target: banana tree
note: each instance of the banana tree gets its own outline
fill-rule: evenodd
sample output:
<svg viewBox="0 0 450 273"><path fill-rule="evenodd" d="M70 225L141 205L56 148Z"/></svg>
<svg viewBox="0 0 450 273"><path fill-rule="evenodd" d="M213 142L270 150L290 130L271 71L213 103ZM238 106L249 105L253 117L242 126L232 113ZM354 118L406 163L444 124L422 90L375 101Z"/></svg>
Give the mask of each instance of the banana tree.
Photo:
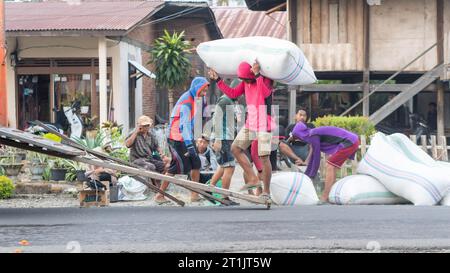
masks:
<svg viewBox="0 0 450 273"><path fill-rule="evenodd" d="M156 84L161 87L168 89L169 110L171 114L174 104L174 89L184 84L190 74L191 65L187 55L191 47L190 43L184 40L184 32L170 34L166 29L163 35L155 40L153 48L150 53L151 53L152 58L149 63L155 64Z"/></svg>

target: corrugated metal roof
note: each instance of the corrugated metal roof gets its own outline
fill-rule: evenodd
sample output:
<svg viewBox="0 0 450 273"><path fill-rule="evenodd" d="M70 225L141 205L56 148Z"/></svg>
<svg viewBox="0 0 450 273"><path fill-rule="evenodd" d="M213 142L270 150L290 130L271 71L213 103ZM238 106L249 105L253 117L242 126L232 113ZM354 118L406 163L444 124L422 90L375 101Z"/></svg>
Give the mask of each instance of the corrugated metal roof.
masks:
<svg viewBox="0 0 450 273"><path fill-rule="evenodd" d="M217 23L225 39L226 38L235 38L251 36L267 36L282 39L287 39L287 34L286 24L287 18L285 12L275 12L267 15L262 11L251 11L246 8L215 7L213 9Z"/></svg>
<svg viewBox="0 0 450 273"><path fill-rule="evenodd" d="M63 30L112 30L125 31L131 28L164 3L163 1L157 1L152 1L96 2L78 2L72 1L73 5L68 2L6 2L5 15L6 32L19 31L40 31Z"/></svg>

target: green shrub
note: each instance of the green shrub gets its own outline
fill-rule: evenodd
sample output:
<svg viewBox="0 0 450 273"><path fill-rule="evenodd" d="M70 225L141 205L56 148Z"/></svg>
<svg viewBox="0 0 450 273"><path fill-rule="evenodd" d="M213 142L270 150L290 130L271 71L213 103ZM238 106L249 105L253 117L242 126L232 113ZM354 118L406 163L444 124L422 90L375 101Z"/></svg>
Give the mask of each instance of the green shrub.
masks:
<svg viewBox="0 0 450 273"><path fill-rule="evenodd" d="M345 129L354 133L358 135L358 136L365 135L367 139L376 132L375 126L371 123L367 117L359 116L344 117L338 116L333 116L330 115L318 118L313 122L316 127L325 126L333 126Z"/></svg>
<svg viewBox="0 0 450 273"><path fill-rule="evenodd" d="M12 196L14 189L14 185L12 181L12 180L5 176L0 176L0 199L4 199L9 198Z"/></svg>

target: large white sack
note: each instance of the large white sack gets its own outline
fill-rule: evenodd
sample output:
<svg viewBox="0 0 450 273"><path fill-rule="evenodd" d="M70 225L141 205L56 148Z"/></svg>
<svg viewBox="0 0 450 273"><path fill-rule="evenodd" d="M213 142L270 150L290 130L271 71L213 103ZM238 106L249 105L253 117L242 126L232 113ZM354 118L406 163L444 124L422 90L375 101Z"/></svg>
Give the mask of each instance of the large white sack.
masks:
<svg viewBox="0 0 450 273"><path fill-rule="evenodd" d="M245 61L251 64L257 59L261 66L261 74L273 80L290 85L302 85L311 84L317 81L313 69L299 47L290 41L267 37L255 36L257 37L252 37L225 39L210 41L199 44L197 48L197 52L206 65L214 70L221 75L232 76L236 75L238 66L241 62Z"/></svg>
<svg viewBox="0 0 450 273"><path fill-rule="evenodd" d="M445 172L450 177L450 163L441 161L436 161L427 153L421 148L413 142L404 134L397 133L387 136L387 137L394 145L404 153L411 159L415 161L423 164L441 169L441 171ZM450 206L450 189L444 196L440 203L441 205Z"/></svg>
<svg viewBox="0 0 450 273"><path fill-rule="evenodd" d="M128 176L125 176L118 179L118 183L119 189L118 199L122 201L139 201L147 199L147 196L144 195L144 193L147 188L144 184Z"/></svg>
<svg viewBox="0 0 450 273"><path fill-rule="evenodd" d="M281 205L289 206L302 205L314 205L318 204L319 200L313 184L310 178L306 175L302 173L298 172L281 172L273 174L270 186L271 195L272 199L276 204Z"/></svg>
<svg viewBox="0 0 450 273"><path fill-rule="evenodd" d="M416 158L409 158L407 153L394 144L382 133L377 133L372 140L370 147L358 167L358 173L370 175L378 179L389 191L410 201L416 205L435 205L440 202L450 188L450 177L443 168L436 166L431 166L417 161Z"/></svg>
<svg viewBox="0 0 450 273"><path fill-rule="evenodd" d="M400 204L409 203L408 201L392 193L376 179L368 175L352 175L341 179L334 184L329 195L329 202L340 205L377 205Z"/></svg>
<svg viewBox="0 0 450 273"><path fill-rule="evenodd" d="M450 188L449 190L445 195L443 199L441 200L440 205L446 206L450 206ZM438 166L440 166L445 169L447 174L450 176L450 164L449 162L437 161Z"/></svg>

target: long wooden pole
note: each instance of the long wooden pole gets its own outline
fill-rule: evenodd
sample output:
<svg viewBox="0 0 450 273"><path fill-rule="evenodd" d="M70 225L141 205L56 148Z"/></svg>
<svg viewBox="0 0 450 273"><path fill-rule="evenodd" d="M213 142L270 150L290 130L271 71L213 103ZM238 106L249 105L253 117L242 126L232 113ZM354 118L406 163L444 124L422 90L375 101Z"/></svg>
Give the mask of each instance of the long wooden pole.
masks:
<svg viewBox="0 0 450 273"><path fill-rule="evenodd" d="M117 163L123 165L138 169L141 169L141 167L129 162L116 158L110 156L87 148L77 143L71 139L47 126L40 121L36 121L36 124L40 126L46 130L62 138L64 144L68 145L75 148L85 151L85 152L104 160L109 160ZM157 187L149 183L141 177L137 176L135 178L139 181L143 183L150 188L150 189L163 195L180 205L184 207L184 202L161 190ZM189 187L181 186L191 191L193 191L202 195L210 201L216 201L220 203L225 205L229 205L230 203L229 201L220 199L206 192L202 191L198 189L193 189Z"/></svg>
<svg viewBox="0 0 450 273"><path fill-rule="evenodd" d="M7 102L8 104L7 97L7 90L6 67L6 55L7 51L6 47L5 28L5 5L4 0L0 0L0 125L7 127L8 125L8 118L7 111L8 113Z"/></svg>

